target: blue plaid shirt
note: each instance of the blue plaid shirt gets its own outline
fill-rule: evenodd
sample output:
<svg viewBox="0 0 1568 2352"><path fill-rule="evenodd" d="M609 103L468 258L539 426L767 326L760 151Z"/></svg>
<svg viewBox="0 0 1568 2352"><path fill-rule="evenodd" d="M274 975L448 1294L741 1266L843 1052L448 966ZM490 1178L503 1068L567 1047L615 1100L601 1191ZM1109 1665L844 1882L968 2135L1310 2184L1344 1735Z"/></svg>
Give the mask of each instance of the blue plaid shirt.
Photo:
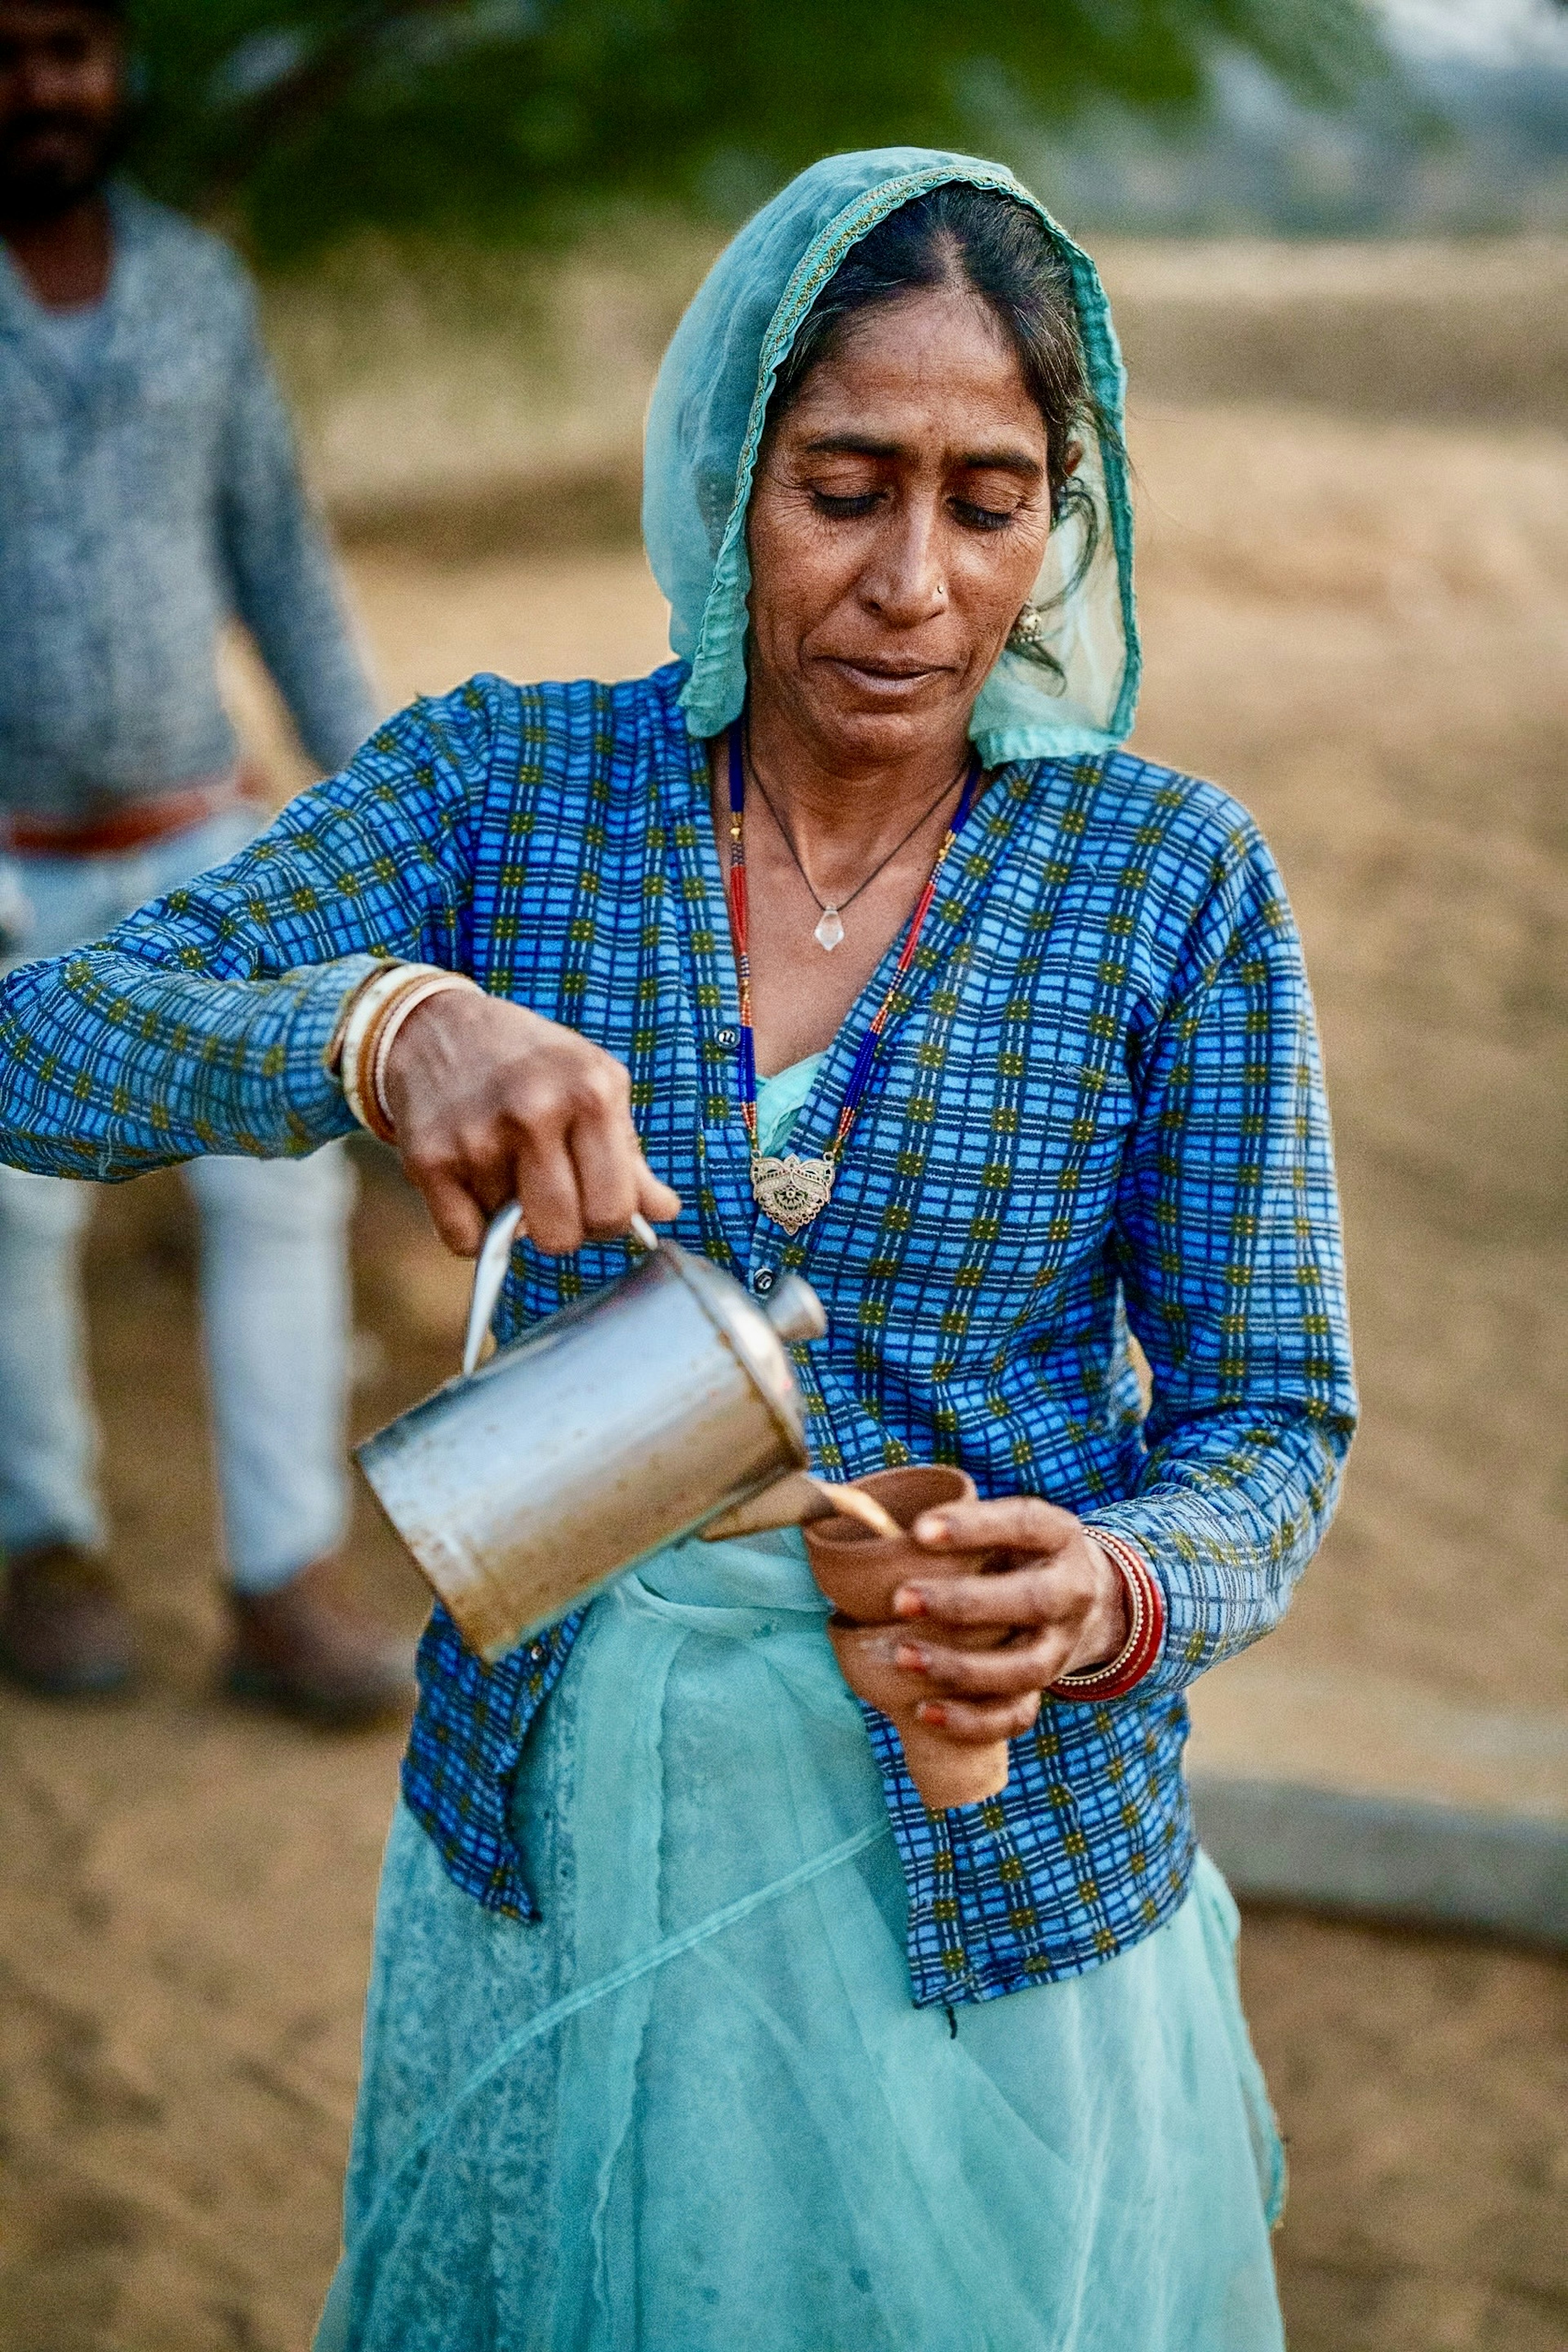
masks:
<svg viewBox="0 0 1568 2352"><path fill-rule="evenodd" d="M829 1338L796 1353L818 1465L837 1475L926 1457L962 1462L985 1493L1039 1492L1136 1541L1162 1582L1169 1614L1164 1654L1137 1692L1108 1704L1047 1703L998 1799L937 1817L923 1810L887 1723L867 1714L907 1881L912 1982L917 2001L975 2000L1092 1968L1168 1918L1186 1891L1195 1844L1181 1766L1187 1682L1274 1625L1330 1515L1354 1414L1327 1118L1301 953L1277 872L1249 816L1217 790L1130 757L1009 767L993 775L949 866L827 1212L792 1242L755 1209L736 1094L737 997L703 750L684 726L674 667L637 683L517 688L488 677L401 715L231 864L132 918L105 945L15 972L0 998L0 1150L19 1166L114 1179L208 1150L305 1153L350 1124L321 1055L346 992L381 954L439 961L591 1036L626 1062L650 1162L683 1196L679 1238L758 1288L777 1268L802 1267L827 1305ZM437 1608L427 1631L403 1790L456 1882L491 1909L527 1917L531 1906L507 1811L522 1741L567 1656L580 1616L486 1668ZM497 1319L502 1339L621 1270L625 1252L607 1245L563 1261L521 1252ZM799 1117L795 1149L827 1144L862 1019L851 1015ZM1142 1415L1128 1329L1153 1367L1154 1406ZM866 989L862 1014L889 984L896 946Z"/></svg>

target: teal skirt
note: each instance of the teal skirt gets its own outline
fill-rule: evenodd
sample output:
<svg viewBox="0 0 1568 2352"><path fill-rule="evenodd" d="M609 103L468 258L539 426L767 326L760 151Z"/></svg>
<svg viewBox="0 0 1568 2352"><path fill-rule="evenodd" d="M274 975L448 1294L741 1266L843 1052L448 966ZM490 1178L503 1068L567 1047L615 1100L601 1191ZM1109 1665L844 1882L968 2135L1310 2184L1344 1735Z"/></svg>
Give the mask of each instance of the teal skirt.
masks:
<svg viewBox="0 0 1568 2352"><path fill-rule="evenodd" d="M947 2012L912 2006L904 1951L904 1887L861 1714L839 1676L797 1536L718 1545L681 1544L653 1557L596 1603L527 1751L514 1816L542 1916L528 1926L489 1915L448 1881L434 1847L404 1811L394 1819L382 1887L341 2262L316 2340L320 2352L1281 2352L1269 2236L1282 2194L1281 2152L1237 1996L1234 1905L1207 1861L1180 1912L1140 1945L1083 1976Z"/></svg>

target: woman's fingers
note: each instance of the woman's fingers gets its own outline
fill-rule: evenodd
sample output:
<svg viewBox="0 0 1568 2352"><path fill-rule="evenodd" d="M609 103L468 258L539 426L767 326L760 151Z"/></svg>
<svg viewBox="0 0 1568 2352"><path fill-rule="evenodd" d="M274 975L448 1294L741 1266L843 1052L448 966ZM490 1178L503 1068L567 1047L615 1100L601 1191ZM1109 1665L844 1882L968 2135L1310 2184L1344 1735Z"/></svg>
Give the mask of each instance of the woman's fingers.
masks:
<svg viewBox="0 0 1568 2352"><path fill-rule="evenodd" d="M893 1660L900 1668L919 1677L935 1696L983 1700L1010 1700L1039 1692L1061 1675L1073 1645L1073 1637L1062 1627L1052 1627L988 1651L950 1649L938 1640L898 1640Z"/></svg>
<svg viewBox="0 0 1568 2352"><path fill-rule="evenodd" d="M489 1215L514 1196L520 1202L528 1235L549 1255L574 1252L589 1238L623 1234L635 1213L664 1221L678 1213L679 1199L649 1171L630 1115L628 1073L611 1055L573 1033L518 1007L473 992L454 991L416 1008L395 1038L386 1075L386 1097L408 1173L424 1194L441 1238L463 1255L474 1255Z"/></svg>
<svg viewBox="0 0 1568 2352"><path fill-rule="evenodd" d="M654 1176L644 1161L639 1171L637 1210L645 1219L654 1223L671 1221L679 1215L681 1205L680 1196L669 1186Z"/></svg>
<svg viewBox="0 0 1568 2352"><path fill-rule="evenodd" d="M460 1257L476 1257L483 1242L487 1219L470 1194L455 1178L444 1171L433 1170L416 1179L436 1233L446 1248Z"/></svg>
<svg viewBox="0 0 1568 2352"><path fill-rule="evenodd" d="M518 1149L515 1190L524 1213L524 1231L547 1254L566 1254L580 1248L586 1239L613 1239L625 1234L634 1214L668 1222L679 1213L679 1196L655 1178L643 1159L639 1139L627 1120L624 1129L611 1139L596 1122L580 1123L565 1138Z"/></svg>
<svg viewBox="0 0 1568 2352"><path fill-rule="evenodd" d="M606 1057L608 1071L602 1087L572 1126L570 1140L584 1226L589 1234L608 1238L623 1233L642 1204L644 1177L649 1175L630 1111L628 1074Z"/></svg>
<svg viewBox="0 0 1568 2352"><path fill-rule="evenodd" d="M1017 1736L1030 1726L1038 1714L1042 1689L1056 1677L1065 1644L1059 1634L1039 1637L978 1656L947 1650L934 1643L913 1643L898 1629L889 1626L877 1644L885 1663L896 1668L905 1685L904 1703L915 1706L922 1720L964 1742L985 1744Z"/></svg>
<svg viewBox="0 0 1568 2352"><path fill-rule="evenodd" d="M592 1066L579 1075L567 1142L575 1177L579 1210L585 1234L607 1238L624 1232L636 1208L641 1147L630 1117L630 1078L623 1066L602 1055Z"/></svg>
<svg viewBox="0 0 1568 2352"><path fill-rule="evenodd" d="M932 1555L948 1555L954 1573L912 1577L893 1595L894 1618L884 1636L888 1659L906 1679L921 1721L960 1744L985 1744L1021 1735L1036 1719L1043 1692L1065 1675L1117 1654L1126 1637L1126 1603L1122 1574L1073 1514L1028 1496L944 1507L917 1519L913 1533ZM943 1634L959 1630L1001 1634L989 1647L954 1646ZM981 1572L963 1572L956 1554L988 1558L998 1565Z"/></svg>
<svg viewBox="0 0 1568 2352"><path fill-rule="evenodd" d="M1064 1620L1083 1604L1079 1578L1059 1572L1054 1562L1040 1561L1022 1568L986 1574L910 1579L894 1594L894 1617L938 1619L956 1626L1018 1629Z"/></svg>
<svg viewBox="0 0 1568 2352"><path fill-rule="evenodd" d="M960 1744L990 1745L1003 1738L1014 1738L1028 1731L1039 1717L1042 1693L1038 1689L1016 1699L987 1703L975 1703L948 1698L923 1703L916 1711L920 1720Z"/></svg>
<svg viewBox="0 0 1568 2352"><path fill-rule="evenodd" d="M1026 1495L949 1505L924 1513L915 1523L912 1533L921 1548L936 1554L995 1549L1047 1556L1070 1544L1082 1525L1075 1515L1038 1496Z"/></svg>
<svg viewBox="0 0 1568 2352"><path fill-rule="evenodd" d="M1071 1539L1049 1556L998 1573L911 1580L894 1594L894 1616L906 1626L912 1647L933 1654L930 1673L956 1675L956 1689L1006 1689L1013 1668L999 1663L1006 1658L1019 1666L1037 1649L1041 1685L1116 1656L1126 1641L1129 1622L1126 1589L1122 1574L1103 1549L1074 1520ZM950 1652L942 1642L943 1626L1005 1629L1012 1639L989 1652Z"/></svg>
<svg viewBox="0 0 1568 2352"><path fill-rule="evenodd" d="M587 1234L577 1172L564 1135L541 1129L525 1130L516 1143L512 1191L523 1211L523 1230L539 1249L549 1255L566 1254L580 1248Z"/></svg>

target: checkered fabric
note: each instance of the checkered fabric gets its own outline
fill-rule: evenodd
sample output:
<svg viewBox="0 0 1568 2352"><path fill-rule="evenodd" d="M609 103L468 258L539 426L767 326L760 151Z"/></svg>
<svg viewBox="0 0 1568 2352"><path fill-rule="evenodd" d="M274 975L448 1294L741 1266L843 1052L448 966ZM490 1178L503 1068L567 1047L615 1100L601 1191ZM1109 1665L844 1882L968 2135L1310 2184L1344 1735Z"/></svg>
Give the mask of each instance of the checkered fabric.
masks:
<svg viewBox="0 0 1568 2352"><path fill-rule="evenodd" d="M1276 870L1249 816L1218 791L1127 756L1004 768L992 775L947 869L826 1213L791 1242L754 1207L736 1093L737 998L702 748L685 729L675 666L637 683L517 688L488 677L402 715L232 864L132 919L102 947L15 973L0 1000L0 1149L17 1165L114 1177L209 1150L303 1152L350 1124L320 1051L368 951L443 962L593 1037L626 1062L650 1162L683 1196L679 1238L762 1292L782 1267L800 1267L827 1306L828 1339L795 1351L818 1466L839 1475L928 1457L963 1463L984 1493L1040 1492L1137 1542L1163 1583L1170 1622L1163 1655L1134 1694L1103 1705L1048 1703L998 1800L936 1818L924 1811L886 1723L867 1716L909 1885L909 1962L918 2002L971 2000L1090 1969L1169 1917L1187 1888L1194 1839L1181 1769L1186 1683L1273 1625L1331 1514L1354 1412L1328 1128L1301 952ZM494 1910L528 1916L531 1906L507 1809L521 1744L570 1649L577 1616L488 1669L469 1656L439 1608L427 1630L403 1789L457 1883ZM521 1251L497 1320L502 1339L622 1269L619 1244L557 1262ZM793 1148L812 1153L829 1140L856 1039L892 976L896 942L827 1058L797 1123ZM1154 1406L1142 1415L1128 1328L1153 1368Z"/></svg>

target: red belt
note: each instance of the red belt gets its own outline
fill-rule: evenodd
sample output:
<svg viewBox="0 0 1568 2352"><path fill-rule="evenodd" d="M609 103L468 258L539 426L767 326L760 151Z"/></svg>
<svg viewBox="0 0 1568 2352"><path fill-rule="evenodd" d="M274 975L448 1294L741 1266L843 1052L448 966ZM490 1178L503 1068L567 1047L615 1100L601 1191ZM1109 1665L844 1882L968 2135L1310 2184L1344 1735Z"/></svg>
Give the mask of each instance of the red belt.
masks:
<svg viewBox="0 0 1568 2352"><path fill-rule="evenodd" d="M74 819L0 812L0 845L16 853L68 857L89 857L130 851L193 827L257 795L251 777L237 769L181 788L129 803L92 818Z"/></svg>

